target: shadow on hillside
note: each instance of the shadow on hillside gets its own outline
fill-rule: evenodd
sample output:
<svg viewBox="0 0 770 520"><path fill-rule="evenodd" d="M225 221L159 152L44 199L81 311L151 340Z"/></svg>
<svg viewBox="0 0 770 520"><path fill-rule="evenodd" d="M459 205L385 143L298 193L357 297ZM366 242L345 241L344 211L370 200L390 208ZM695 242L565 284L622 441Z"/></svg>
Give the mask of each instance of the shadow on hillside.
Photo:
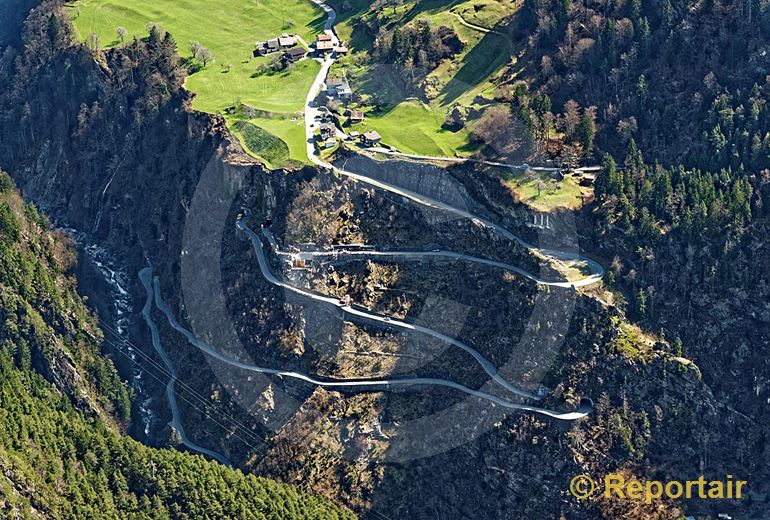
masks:
<svg viewBox="0 0 770 520"><path fill-rule="evenodd" d="M424 13L443 11L446 11L459 4L463 3L464 0L418 0L409 11L406 12L402 18L401 23L407 23L415 19L420 15Z"/></svg>
<svg viewBox="0 0 770 520"><path fill-rule="evenodd" d="M516 55L517 47L514 43L512 27L515 23L509 23L494 27L492 32L486 33L482 39L463 57L461 68L443 88L440 95L442 105L448 105L467 92L487 80L489 76L510 61L512 57Z"/></svg>
<svg viewBox="0 0 770 520"><path fill-rule="evenodd" d="M361 87L364 92L371 95L377 107L376 113L380 114L384 114L391 111L399 104L415 95L405 84L401 76L402 74L398 66L391 64L378 64L371 67L362 79Z"/></svg>
<svg viewBox="0 0 770 520"><path fill-rule="evenodd" d="M308 23L306 26L312 31L316 33L324 32L325 25L327 20L327 16L324 11L320 11L319 15Z"/></svg>
<svg viewBox="0 0 770 520"><path fill-rule="evenodd" d="M350 41L348 42L351 49L355 52L371 51L373 48L374 40L377 35L373 33L368 25L364 23L356 23L352 29Z"/></svg>

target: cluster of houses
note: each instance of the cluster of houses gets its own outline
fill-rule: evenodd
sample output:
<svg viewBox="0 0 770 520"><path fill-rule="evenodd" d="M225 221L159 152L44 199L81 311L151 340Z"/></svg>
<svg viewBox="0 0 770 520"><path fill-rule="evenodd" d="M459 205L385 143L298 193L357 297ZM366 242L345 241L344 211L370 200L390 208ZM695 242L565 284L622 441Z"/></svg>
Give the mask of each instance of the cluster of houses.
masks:
<svg viewBox="0 0 770 520"><path fill-rule="evenodd" d="M321 55L325 55L326 53L335 52L339 55L345 55L350 51L348 46L345 42L341 42L335 44L331 35L327 33L319 33L313 45L317 54Z"/></svg>
<svg viewBox="0 0 770 520"><path fill-rule="evenodd" d="M254 52L254 56L262 56L276 52L293 48L297 45L297 38L288 34L284 34L276 38L269 39L265 41L256 43L256 48Z"/></svg>
<svg viewBox="0 0 770 520"><path fill-rule="evenodd" d="M328 108L323 107L319 116L319 139L318 144L321 149L330 149L337 145L337 137L336 118ZM350 99L352 93L347 82L339 78L329 78L326 83L326 93L329 98ZM354 130L348 132L346 140L359 141L365 148L380 145L382 138L377 131L371 130L362 133ZM363 122L366 116L362 110L349 109L345 112L347 123L351 125Z"/></svg>
<svg viewBox="0 0 770 520"><path fill-rule="evenodd" d="M302 46L298 46L298 40L295 36L284 34L276 38L269 39L265 41L256 43L256 47L253 54L257 57L279 52L283 52L283 56L287 61L294 62L306 57L307 52Z"/></svg>
<svg viewBox="0 0 770 520"><path fill-rule="evenodd" d="M322 149L329 149L337 145L337 140L336 136L337 132L334 123L322 123L320 126L320 134L319 147ZM353 131L347 134L349 140L357 140L365 147L371 147L379 145L382 139L379 133L373 130L370 130L362 134L361 132Z"/></svg>
<svg viewBox="0 0 770 520"><path fill-rule="evenodd" d="M255 50L253 52L254 57L265 56L274 53L283 52L282 57L289 62L294 62L298 61L306 56L308 52L302 45L298 45L299 41L297 36L286 34L282 34L281 36L263 41L256 42ZM320 33L313 45L316 54L322 56L330 52L335 52L339 55L343 55L349 53L349 48L347 44L343 42L335 44L331 35L326 33Z"/></svg>

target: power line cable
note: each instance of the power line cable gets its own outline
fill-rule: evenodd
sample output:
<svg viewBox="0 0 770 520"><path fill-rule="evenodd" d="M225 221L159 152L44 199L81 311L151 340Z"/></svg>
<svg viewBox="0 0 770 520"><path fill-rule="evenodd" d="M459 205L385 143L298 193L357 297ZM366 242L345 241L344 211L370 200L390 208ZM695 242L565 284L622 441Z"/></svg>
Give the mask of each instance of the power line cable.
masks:
<svg viewBox="0 0 770 520"><path fill-rule="evenodd" d="M130 353L123 351L123 347L133 347L131 351L142 357L146 367L150 366L168 378L175 378L175 386L178 385L205 407L218 413L223 420L231 422L231 427L226 427L212 418L214 422L226 431L238 430L269 448L270 444L265 438L260 436L231 416L221 411L208 399L176 377L165 367L159 364L135 345L108 325L99 320L106 331L118 337L125 342L122 346L105 337L104 340L133 362L141 362L131 357ZM179 397L205 415L211 418L211 416L196 406L179 392L175 392ZM168 384L148 370L149 375L163 384ZM255 448L252 444L248 443L241 436L235 436L251 448Z"/></svg>

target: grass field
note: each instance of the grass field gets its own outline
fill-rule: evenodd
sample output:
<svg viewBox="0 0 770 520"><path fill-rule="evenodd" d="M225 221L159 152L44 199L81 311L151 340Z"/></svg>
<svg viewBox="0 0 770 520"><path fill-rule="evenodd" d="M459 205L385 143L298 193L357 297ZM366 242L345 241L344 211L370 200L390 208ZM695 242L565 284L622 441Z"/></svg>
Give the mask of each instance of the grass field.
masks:
<svg viewBox="0 0 770 520"><path fill-rule="evenodd" d="M274 119L258 118L252 118L247 121L258 126L274 135L279 136L285 142L289 149L289 157L293 160L300 160L307 163L305 137L305 131L303 119L299 118L294 120L273 118Z"/></svg>
<svg viewBox="0 0 770 520"><path fill-rule="evenodd" d="M587 187L581 187L573 176L567 174L562 181L557 181L547 173L529 171L525 172L506 170L498 170L503 178L506 186L518 197L521 202L530 206L537 210L546 212L558 208L577 209L583 204L584 197L592 194L592 189Z"/></svg>
<svg viewBox="0 0 770 520"><path fill-rule="evenodd" d="M299 62L289 72L254 75L258 66L269 61L270 57L253 58L252 53L256 41L274 37L284 32L300 34L307 42L322 30L326 16L308 0L260 0L244 2L227 1L214 3L204 0L132 0L128 3L117 0L80 0L69 5L74 22L82 40L91 32L98 34L103 48L119 45L115 29L121 25L128 30L128 39L147 36L147 22L159 23L175 38L180 56L189 57L188 43L194 39L212 51L216 61L187 78L186 87L197 94L192 107L202 111L218 114L238 100L260 110L278 113L288 118L302 111L306 94L319 68L318 63L310 60ZM288 143L297 140L290 125L273 125L272 132ZM302 154L293 158L305 160L305 150L290 146L292 157L296 150Z"/></svg>
<svg viewBox="0 0 770 520"><path fill-rule="evenodd" d="M198 94L193 103L194 108L203 111L215 113L234 104L237 99L246 104L260 110L289 115L302 115L305 98L314 78L321 66L314 60L305 60L295 63L292 70L274 73L272 71L251 77L255 73L254 67L262 61L269 61L268 57L251 60L251 66L247 69L248 75L232 71L228 73L220 71L216 74L204 74L199 72L188 77L186 85L188 89Z"/></svg>
<svg viewBox="0 0 770 520"><path fill-rule="evenodd" d="M472 0L460 3L452 8L452 12L461 15L463 19L472 24L492 29L502 20L512 12L517 9L517 0Z"/></svg>
<svg viewBox="0 0 770 520"><path fill-rule="evenodd" d="M395 8L389 7L373 13L370 0L329 0L338 12L336 29L342 38L351 42L353 54L335 64L332 75L345 71L357 93L376 100L383 110L367 115L367 126L380 132L386 142L405 152L440 156L465 155L474 151L469 142L470 129L452 132L440 128L454 103L474 107L477 95L491 97L494 76L514 53L505 37L468 27L463 22L494 28L519 8L516 0L408 0ZM148 22L160 23L176 39L180 55L189 57L188 43L194 39L212 51L216 61L187 78L186 88L196 93L192 108L211 113L220 113L238 101L274 115L251 122L287 143L291 160L306 161L301 115L307 91L319 69L319 64L311 60L300 61L288 72L256 74L257 67L270 61L270 57L251 57L255 42L286 32L298 34L310 42L323 27L325 15L308 0L252 0L242 3L213 4L205 0L132 0L129 4L116 0L77 0L70 8L77 29L83 39L91 32L97 33L104 48L119 45L115 30L120 25L128 30L128 39L146 36ZM462 54L441 64L428 78L427 103L411 99L381 70L353 64L356 54L366 53L371 47L371 37L356 29L356 19L377 16L389 23L409 23L421 18L427 19L435 26L445 25L454 29L467 46ZM238 119L227 117L230 127Z"/></svg>
<svg viewBox="0 0 770 520"><path fill-rule="evenodd" d="M467 156L475 150L468 144L468 131L464 129L457 132L451 132L441 128L445 116L420 101L411 100L400 103L389 111L381 115L369 114L365 123L365 127L374 129L383 136L383 140L386 144L397 147L400 151L431 156L452 156L456 153Z"/></svg>
<svg viewBox="0 0 770 520"><path fill-rule="evenodd" d="M244 146L251 152L265 161L270 167L275 168L283 167L289 165L290 157L290 151L286 142L272 133L248 121L237 121L232 126L234 131L241 141Z"/></svg>
<svg viewBox="0 0 770 520"><path fill-rule="evenodd" d="M369 0L328 0L338 11L336 30L341 38L350 41L353 53L334 65L333 74L347 76L356 92L365 96L364 101L378 104L383 108L380 113L368 115L367 124L383 135L383 141L405 152L427 155L463 155L470 152L468 129L455 133L442 130L441 126L455 103L469 107L476 107L476 96L491 98L495 87L493 81L503 66L516 56L517 51L509 37L469 27L465 22L486 28L504 31L499 25L507 21L521 4L515 0L408 0L394 8L390 6L382 9L376 13L371 10ZM427 77L426 102L415 101L399 85L400 72L389 66L369 66L356 59L356 55L370 52L372 45L371 36L362 31L356 21L377 16L380 26L401 25L425 18L435 27L444 25L453 29L465 44L465 50L451 60L445 60Z"/></svg>

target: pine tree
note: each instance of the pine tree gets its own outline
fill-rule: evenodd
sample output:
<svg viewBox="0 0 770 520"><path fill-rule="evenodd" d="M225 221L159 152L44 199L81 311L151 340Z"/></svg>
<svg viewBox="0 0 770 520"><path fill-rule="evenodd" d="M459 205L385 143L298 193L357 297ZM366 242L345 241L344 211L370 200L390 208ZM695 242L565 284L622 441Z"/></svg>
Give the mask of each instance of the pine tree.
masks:
<svg viewBox="0 0 770 520"><path fill-rule="evenodd" d="M586 110L583 114L576 130L576 136L578 141L581 145L584 153L586 156L590 155L593 144L595 132L595 128L593 120L590 114Z"/></svg>

